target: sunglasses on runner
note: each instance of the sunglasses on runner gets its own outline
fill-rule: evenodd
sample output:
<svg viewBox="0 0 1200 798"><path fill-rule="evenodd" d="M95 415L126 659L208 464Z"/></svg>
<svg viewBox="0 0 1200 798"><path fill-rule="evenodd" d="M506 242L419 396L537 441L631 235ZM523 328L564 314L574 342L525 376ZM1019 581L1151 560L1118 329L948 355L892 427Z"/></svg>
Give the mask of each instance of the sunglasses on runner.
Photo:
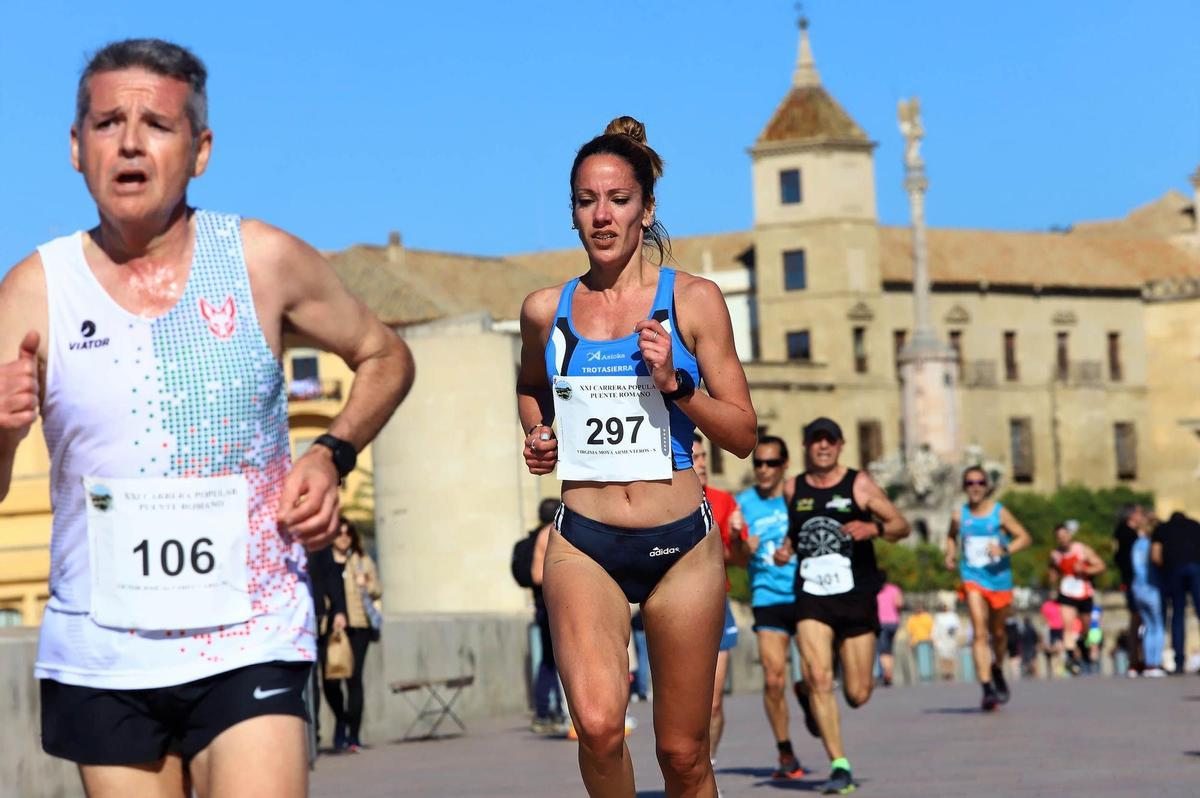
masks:
<svg viewBox="0 0 1200 798"><path fill-rule="evenodd" d="M964 480L963 484L965 488L966 487L978 486L982 487L986 487L989 483L985 480Z"/></svg>
<svg viewBox="0 0 1200 798"><path fill-rule="evenodd" d="M786 461L782 458L758 459L757 458L752 460L753 466L755 468L765 467L776 468L783 466Z"/></svg>

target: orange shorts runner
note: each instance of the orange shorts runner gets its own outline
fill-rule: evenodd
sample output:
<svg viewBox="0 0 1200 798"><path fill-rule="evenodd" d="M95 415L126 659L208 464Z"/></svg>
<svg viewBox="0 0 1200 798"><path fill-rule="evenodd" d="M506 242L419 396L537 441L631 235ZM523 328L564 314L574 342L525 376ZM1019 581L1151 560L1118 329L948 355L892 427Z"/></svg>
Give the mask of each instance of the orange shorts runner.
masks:
<svg viewBox="0 0 1200 798"><path fill-rule="evenodd" d="M958 591L960 600L966 601L966 592L973 592L983 595L993 610L999 610L1011 605L1013 600L1013 590L989 590L973 582L963 582Z"/></svg>

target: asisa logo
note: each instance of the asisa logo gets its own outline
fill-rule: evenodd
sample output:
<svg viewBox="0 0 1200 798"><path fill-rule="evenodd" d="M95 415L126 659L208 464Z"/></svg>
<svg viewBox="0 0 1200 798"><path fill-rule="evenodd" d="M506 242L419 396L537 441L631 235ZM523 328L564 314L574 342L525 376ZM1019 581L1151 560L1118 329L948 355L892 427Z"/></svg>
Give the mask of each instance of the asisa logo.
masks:
<svg viewBox="0 0 1200 798"><path fill-rule="evenodd" d="M202 297L199 301L200 314L207 323L208 328L218 339L225 340L230 338L235 330L235 323L236 307L232 296L226 298L220 308L215 308Z"/></svg>

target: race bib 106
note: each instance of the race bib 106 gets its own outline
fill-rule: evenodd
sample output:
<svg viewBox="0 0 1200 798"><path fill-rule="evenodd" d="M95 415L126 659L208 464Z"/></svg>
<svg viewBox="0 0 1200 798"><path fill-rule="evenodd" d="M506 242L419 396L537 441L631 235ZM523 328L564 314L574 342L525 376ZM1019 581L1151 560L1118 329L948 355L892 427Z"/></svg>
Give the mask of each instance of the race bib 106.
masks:
<svg viewBox="0 0 1200 798"><path fill-rule="evenodd" d="M552 389L558 428L559 459L557 473L560 480L619 482L672 479L672 466L669 411L652 377L558 377L554 378Z"/></svg>
<svg viewBox="0 0 1200 798"><path fill-rule="evenodd" d="M841 594L850 591L854 586L854 581L850 558L840 554L832 553L806 558L800 562L800 574L803 580L803 591L812 595L825 596Z"/></svg>
<svg viewBox="0 0 1200 798"><path fill-rule="evenodd" d="M248 485L243 475L184 479L155 478L137 479L84 478L91 577L91 618L101 626L142 630L195 629L236 624L250 619L252 611L248 593Z"/></svg>

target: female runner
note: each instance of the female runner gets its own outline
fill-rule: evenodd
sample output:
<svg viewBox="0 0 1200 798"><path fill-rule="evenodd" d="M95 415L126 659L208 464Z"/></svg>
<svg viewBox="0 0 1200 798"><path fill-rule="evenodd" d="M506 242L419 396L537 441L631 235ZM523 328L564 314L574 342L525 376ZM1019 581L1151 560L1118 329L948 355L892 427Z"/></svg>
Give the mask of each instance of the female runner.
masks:
<svg viewBox="0 0 1200 798"><path fill-rule="evenodd" d="M654 183L661 174L661 158L647 145L643 126L631 117L620 117L578 151L570 175L573 221L590 262L584 276L528 295L521 311L522 353L517 402L525 436L524 457L532 474L546 474L558 467L563 499L547 549L543 581L558 664L579 742L580 772L589 796L634 796L634 774L624 738L631 602L642 606L654 689L654 728L667 796L716 796L707 743L712 687L724 616L723 550L691 461L692 430L697 426L713 443L744 459L755 447L756 421L723 296L713 282L652 263L643 249L657 249L661 265L667 237L655 217Z"/></svg>

